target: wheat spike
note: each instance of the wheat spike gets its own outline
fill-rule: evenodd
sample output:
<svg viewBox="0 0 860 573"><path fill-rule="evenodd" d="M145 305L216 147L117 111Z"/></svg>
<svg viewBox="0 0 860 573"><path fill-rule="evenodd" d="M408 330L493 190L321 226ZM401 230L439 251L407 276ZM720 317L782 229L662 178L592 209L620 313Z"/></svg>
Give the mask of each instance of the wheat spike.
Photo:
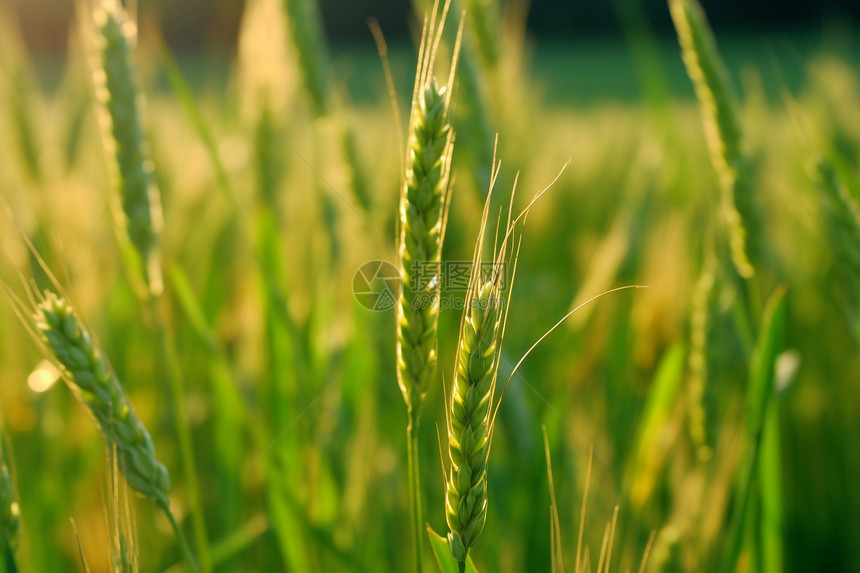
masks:
<svg viewBox="0 0 860 573"><path fill-rule="evenodd" d="M406 160L406 171L400 197L398 238L402 289L397 307L397 366L398 382L408 409L417 411L436 371L437 351L436 333L439 313L440 265L450 190L449 183L454 137L450 121L450 90L456 66L456 52L447 85L440 85L432 75L432 68L444 21L444 9L441 21L435 12L425 28L413 97Z"/></svg>
<svg viewBox="0 0 860 573"><path fill-rule="evenodd" d="M95 34L98 51L98 62L94 70L94 84L104 132L103 140L109 157L109 169L118 191L118 206L115 210L121 233L127 237L141 261L141 272L151 293L160 294L162 285L159 244L162 227L162 211L160 194L152 175L153 166L146 150L141 118L142 98L137 89L134 69L131 60L131 52L135 36L135 28L120 4L113 0L101 0L94 12Z"/></svg>
<svg viewBox="0 0 860 573"><path fill-rule="evenodd" d="M483 530L487 514L487 479L486 470L495 419L494 396L508 307L507 295L512 287L516 268L516 255L509 270L511 245L519 243L515 233L517 223L528 211L531 205L518 217L512 221L509 215L502 239L494 244L492 261L484 262L484 240L492 194L492 186L485 205L472 263L472 270L461 322L453 385L447 410L450 466L445 491L445 505L449 547L463 573L470 548L474 546ZM495 183L500 169L496 162L491 175L491 185Z"/></svg>
<svg viewBox="0 0 860 573"><path fill-rule="evenodd" d="M745 278L753 277L760 250L760 217L751 181L751 164L742 151L742 134L737 106L723 61L720 56L705 14L697 0L669 0L670 12L676 28L683 58L701 106L705 133L713 164L719 176L723 192L722 204L728 227L733 262L739 274Z"/></svg>
<svg viewBox="0 0 860 573"><path fill-rule="evenodd" d="M476 286L470 297L460 337L455 381L450 403L449 450L451 465L446 491L446 518L450 531L448 538L451 551L458 562L465 563L469 548L474 546L484 527L487 509L486 466L490 434L490 416L498 363L502 313L500 298L502 275Z"/></svg>
<svg viewBox="0 0 860 573"><path fill-rule="evenodd" d="M53 292L46 290L36 306L34 317L36 331L50 354L59 366L65 380L75 395L86 407L108 447L116 447L118 464L130 487L168 510L169 477L166 468L157 460L150 435L134 411L119 381L92 340L91 336L79 321L69 303Z"/></svg>

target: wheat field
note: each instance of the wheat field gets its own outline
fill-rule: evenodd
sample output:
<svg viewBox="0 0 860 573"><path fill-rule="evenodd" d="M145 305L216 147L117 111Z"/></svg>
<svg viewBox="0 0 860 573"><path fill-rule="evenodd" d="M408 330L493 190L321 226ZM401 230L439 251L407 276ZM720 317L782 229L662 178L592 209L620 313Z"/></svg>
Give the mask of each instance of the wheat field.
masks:
<svg viewBox="0 0 860 573"><path fill-rule="evenodd" d="M204 58L171 51L156 24L115 0L79 0L63 62L46 62L30 54L13 11L0 7L0 442L0 571L386 572L657 571L759 572L860 571L860 56L855 38L826 31L783 41L722 36L696 0L668 0L664 9L667 37L617 2L626 44L548 44L528 32L523 15L495 0L413 1L412 41L384 41L390 31L373 23L360 50L326 40L316 0L246 0L237 45Z"/></svg>

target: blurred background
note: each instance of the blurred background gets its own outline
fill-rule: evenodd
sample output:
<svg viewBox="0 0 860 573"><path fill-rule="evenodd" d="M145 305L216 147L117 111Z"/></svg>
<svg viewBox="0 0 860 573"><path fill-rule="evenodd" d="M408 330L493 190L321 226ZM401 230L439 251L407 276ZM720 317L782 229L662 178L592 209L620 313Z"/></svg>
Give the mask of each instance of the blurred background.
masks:
<svg viewBox="0 0 860 573"><path fill-rule="evenodd" d="M740 0L728 0L721 2L707 1L703 3L713 27L721 33L743 33L783 35L797 29L820 29L823 22L840 20L847 24L860 15L860 6L849 0L823 0L816 2L770 0L751 3ZM157 21L169 43L177 51L230 51L236 43L244 2L236 0L187 0L180 2L149 0L138 4L142 14ZM584 37L619 37L621 32L614 5L623 5L625 1L599 2L548 0L509 0L503 3L527 11L528 29L532 34L546 40L576 41ZM408 40L413 5L403 0L371 0L360 2L345 0L321 0L320 10L326 35L332 42L367 42L370 38L366 23L368 17L376 18L390 40ZM27 43L39 56L59 56L65 49L68 23L74 12L74 2L55 0L9 0L21 21ZM672 37L673 29L665 3L655 0L642 0L641 9L655 30L664 36Z"/></svg>
<svg viewBox="0 0 860 573"><path fill-rule="evenodd" d="M638 86L631 53L625 40L624 21L637 20L655 34L663 52L668 80L676 94L692 95L679 60L674 57L677 44L666 4L658 0L600 2L507 0L499 3L510 16L525 19L529 48L537 51L529 62L535 74L547 83L551 97L582 101L607 95L629 99L637 95ZM734 0L703 3L712 26L720 34L724 54L733 70L750 61L759 69L774 70L776 61L787 61L786 53L805 54L824 45L832 45L856 55L858 48L852 37L860 11L858 4L849 0L824 0L817 2L748 2ZM190 61L187 71L194 85L205 80L221 86L227 80L230 55L238 40L244 2L236 0L190 0L179 2L152 0L137 3L144 37L148 30L157 30L180 60ZM319 4L322 27L335 55L347 58L340 62L349 89L361 100L374 99L381 95L368 93L372 88L353 71L358 64L363 72L380 72L376 49L366 21L375 17L392 46L408 47L418 32L412 2L375 0L363 2L322 0ZM48 85L56 83L57 67L66 52L75 2L51 0L10 0L13 15L19 20L24 41L31 53L43 63L42 72ZM572 75L557 73L557 55L574 46L580 47L569 56L589 55L574 61L578 67L587 65L591 81L572 81ZM797 88L797 66L787 62L782 71L790 87ZM397 74L402 86L408 87L409 79ZM773 96L772 85L769 81L764 88Z"/></svg>

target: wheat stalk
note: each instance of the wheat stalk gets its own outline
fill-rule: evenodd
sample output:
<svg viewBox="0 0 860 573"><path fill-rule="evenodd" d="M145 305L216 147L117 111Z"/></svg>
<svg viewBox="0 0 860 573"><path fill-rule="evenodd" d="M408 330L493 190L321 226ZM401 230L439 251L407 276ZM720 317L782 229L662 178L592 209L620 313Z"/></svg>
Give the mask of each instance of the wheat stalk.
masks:
<svg viewBox="0 0 860 573"><path fill-rule="evenodd" d="M311 100L316 117L326 116L330 112L328 54L324 40L316 0L283 0L290 32L295 48L303 84Z"/></svg>
<svg viewBox="0 0 860 573"><path fill-rule="evenodd" d="M486 520L488 499L486 470L497 416L504 394L514 375L531 352L581 306L568 313L538 340L517 362L494 404L496 385L507 319L509 295L513 287L524 221L531 209L559 178L566 167L566 163L551 182L536 194L518 216L512 218L518 175L514 180L504 228L500 214L490 261L484 261L484 244L494 188L500 174L500 162L495 161L495 150L489 190L485 203L472 261L472 268L461 321L454 375L454 382L446 412L449 448L450 470L445 476L445 501L449 548L458 563L460 573L465 571L468 553L482 533ZM610 290L582 304L587 304L603 295L633 286Z"/></svg>
<svg viewBox="0 0 860 573"><path fill-rule="evenodd" d="M459 340L455 380L450 402L448 435L451 466L446 488L446 518L450 531L448 536L450 551L460 564L463 572L469 549L474 546L483 529L486 520L487 504L486 464L489 451L491 427L491 412L500 351L502 326L507 304L501 299L502 286L506 280L503 272L494 272L492 277L485 281L476 279L469 291Z"/></svg>
<svg viewBox="0 0 860 573"><path fill-rule="evenodd" d="M742 149L742 134L736 100L732 91L725 66L720 56L705 14L697 0L668 0L671 13L682 50L682 56L701 106L705 133L713 164L719 176L722 189L722 204L728 227L732 258L738 273L745 278L751 278L755 272L754 265L759 257L760 219L751 182L751 164Z"/></svg>
<svg viewBox="0 0 860 573"><path fill-rule="evenodd" d="M477 48L487 69L496 70L500 58L501 46L501 8L498 0L462 0L463 9L470 15L469 22Z"/></svg>
<svg viewBox="0 0 860 573"><path fill-rule="evenodd" d="M118 206L114 209L120 230L128 239L140 260L141 271L149 291L154 294L162 292L162 283L159 244L162 227L162 211L160 194L152 175L153 166L146 149L141 120L142 97L138 92L131 57L131 51L135 36L135 27L120 4L113 0L102 0L96 7L93 17L98 57L93 74L96 98L99 104L104 146L110 158L109 170L118 192Z"/></svg>
<svg viewBox="0 0 860 573"><path fill-rule="evenodd" d="M322 28L317 4L315 0L283 0L291 39L297 56L299 69L303 85L310 98L315 118L320 118L330 115L339 102L333 93L329 76L330 59ZM358 151L357 135L354 123L345 109L336 116L340 151L343 159L343 166L349 185L362 208L366 211L370 209L370 193L367 175Z"/></svg>

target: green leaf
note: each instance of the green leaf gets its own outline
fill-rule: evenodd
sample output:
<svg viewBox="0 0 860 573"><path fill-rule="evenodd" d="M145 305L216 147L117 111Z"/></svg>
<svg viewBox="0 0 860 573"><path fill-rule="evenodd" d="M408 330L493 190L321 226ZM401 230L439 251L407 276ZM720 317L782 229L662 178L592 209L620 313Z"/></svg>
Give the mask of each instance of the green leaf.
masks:
<svg viewBox="0 0 860 573"><path fill-rule="evenodd" d="M652 495L674 439L667 440L667 431L671 431L670 417L678 396L683 378L686 356L685 348L680 344L675 344L662 357L651 385L639 424L637 444L629 456L625 473L625 488L634 507L641 508Z"/></svg>
<svg viewBox="0 0 860 573"><path fill-rule="evenodd" d="M207 320L187 275L180 266L174 264L169 267L168 273L175 297L185 316L197 336L203 341L210 352L215 352L216 343L212 334Z"/></svg>
<svg viewBox="0 0 860 573"><path fill-rule="evenodd" d="M775 363L784 346L784 338L786 317L785 302L785 287L779 287L770 298L764 312L759 336L751 362L746 407L746 433L747 445L737 476L734 495L734 502L727 533L725 559L722 564L721 572L728 573L735 571L742 547L745 534L746 515L755 476L757 472L765 415L774 393L775 379Z"/></svg>
<svg viewBox="0 0 860 573"><path fill-rule="evenodd" d="M459 573L458 563L451 553L449 547L447 539L435 533L429 525L427 527L428 537L439 568L442 573ZM471 557L467 557L466 569L466 573L477 573L477 569L472 561Z"/></svg>

